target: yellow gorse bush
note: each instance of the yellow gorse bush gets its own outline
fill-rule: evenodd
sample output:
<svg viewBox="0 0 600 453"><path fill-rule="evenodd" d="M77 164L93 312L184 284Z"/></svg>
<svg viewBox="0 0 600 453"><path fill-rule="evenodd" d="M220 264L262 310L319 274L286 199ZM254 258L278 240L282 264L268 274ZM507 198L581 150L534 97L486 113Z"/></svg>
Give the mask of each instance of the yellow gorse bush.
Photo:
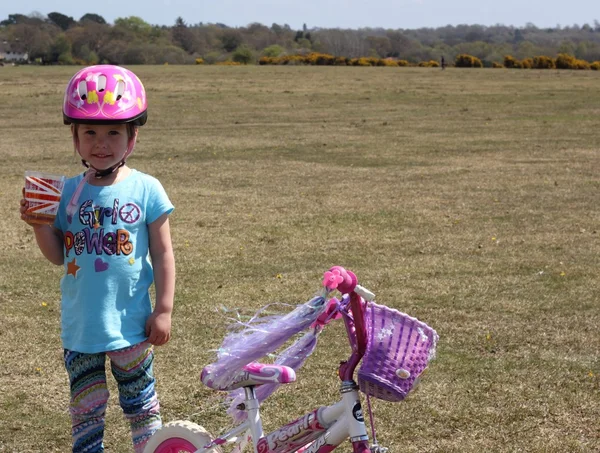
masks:
<svg viewBox="0 0 600 453"><path fill-rule="evenodd" d="M455 61L455 66L465 68L474 68L472 67L482 68L483 64L479 58L466 54L461 54L456 56Z"/></svg>
<svg viewBox="0 0 600 453"><path fill-rule="evenodd" d="M369 57L351 58L339 56L338 57L328 54L313 52L306 55L287 55L276 57L272 57L264 56L259 59L258 63L261 65L294 65L298 64L311 65L357 66L373 66L386 67L409 66L409 63L405 60L397 60L390 58L381 58Z"/></svg>
<svg viewBox="0 0 600 453"><path fill-rule="evenodd" d="M505 55L504 58L503 63L504 67L509 68L519 68L521 67L520 62L510 55Z"/></svg>
<svg viewBox="0 0 600 453"><path fill-rule="evenodd" d="M555 64L557 69L590 69L590 65L587 61L578 59L568 54L558 54L557 59L556 57Z"/></svg>
<svg viewBox="0 0 600 453"><path fill-rule="evenodd" d="M403 59L367 57L350 58L341 56L334 56L329 54L317 52L312 52L305 55L298 54L273 57L263 56L257 61L261 65L310 65L380 67L406 67L410 66L427 67L440 67L440 63L435 60L423 61L416 64ZM568 54L559 54L556 59L548 56L538 56L519 60L510 55L504 56L503 62L487 62L486 66L494 68L535 69L585 69L600 70L600 60L590 63L584 60L580 60ZM483 68L483 62L477 57L466 54L459 54L455 59L454 66L465 68ZM215 64L236 66L240 63L228 61ZM196 64L205 64L204 58L196 58Z"/></svg>
<svg viewBox="0 0 600 453"><path fill-rule="evenodd" d="M555 61L554 59L546 56L537 56L533 58L533 68L538 69L554 69L556 68Z"/></svg>
<svg viewBox="0 0 600 453"><path fill-rule="evenodd" d="M434 60L430 60L428 61L424 61L420 62L417 66L422 67L439 67L440 65L438 61Z"/></svg>
<svg viewBox="0 0 600 453"><path fill-rule="evenodd" d="M522 60L518 60L509 55L504 57L504 67L509 68L538 69L592 69L591 64L584 60L580 60L568 54L559 54L556 59L546 56L538 56L531 58L527 58Z"/></svg>
<svg viewBox="0 0 600 453"><path fill-rule="evenodd" d="M533 67L533 59L531 58L526 58L521 61L521 67L524 69L532 69Z"/></svg>
<svg viewBox="0 0 600 453"><path fill-rule="evenodd" d="M354 66L372 66L370 59L369 59L365 57L360 57L362 58L356 58L351 60L351 64Z"/></svg>

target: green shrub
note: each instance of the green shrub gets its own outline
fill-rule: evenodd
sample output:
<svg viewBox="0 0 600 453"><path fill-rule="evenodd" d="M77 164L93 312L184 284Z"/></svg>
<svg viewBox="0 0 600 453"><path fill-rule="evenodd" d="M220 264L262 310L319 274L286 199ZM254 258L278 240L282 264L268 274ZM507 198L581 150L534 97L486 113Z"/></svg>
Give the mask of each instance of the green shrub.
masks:
<svg viewBox="0 0 600 453"><path fill-rule="evenodd" d="M210 64L214 64L221 60L221 53L217 51L213 51L204 55L204 59L205 63Z"/></svg>
<svg viewBox="0 0 600 453"><path fill-rule="evenodd" d="M263 49L262 54L263 56L268 57L278 57L286 53L286 49L280 45L274 44Z"/></svg>
<svg viewBox="0 0 600 453"><path fill-rule="evenodd" d="M600 61L596 61L590 64L590 69L598 71L600 71Z"/></svg>
<svg viewBox="0 0 600 453"><path fill-rule="evenodd" d="M89 52L87 59L87 64L92 65L97 65L99 62L99 57L96 52L92 51Z"/></svg>
<svg viewBox="0 0 600 453"><path fill-rule="evenodd" d="M58 58L58 63L62 65L70 65L75 64L75 62L70 52L65 52L61 54L60 54Z"/></svg>
<svg viewBox="0 0 600 453"><path fill-rule="evenodd" d="M254 58L254 53L252 49L247 45L243 44L238 46L234 52L233 51L232 59L234 62L246 65L253 62L255 57Z"/></svg>

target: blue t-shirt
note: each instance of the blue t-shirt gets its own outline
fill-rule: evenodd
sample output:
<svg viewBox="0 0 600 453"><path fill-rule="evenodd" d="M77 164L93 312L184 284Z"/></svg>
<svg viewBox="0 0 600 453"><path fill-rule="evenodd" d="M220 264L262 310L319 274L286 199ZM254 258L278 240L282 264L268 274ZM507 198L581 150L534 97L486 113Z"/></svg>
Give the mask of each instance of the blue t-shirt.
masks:
<svg viewBox="0 0 600 453"><path fill-rule="evenodd" d="M146 340L145 323L152 310L149 289L153 281L153 271L149 254L148 226L162 215L173 211L173 206L159 181L151 176L133 170L124 180L109 186L95 186L85 183L77 203L77 209L70 222L67 218L66 207L84 174L66 180L55 225L64 235L64 262L65 274L61 281L61 323L63 348L84 353L93 353L120 349Z"/></svg>

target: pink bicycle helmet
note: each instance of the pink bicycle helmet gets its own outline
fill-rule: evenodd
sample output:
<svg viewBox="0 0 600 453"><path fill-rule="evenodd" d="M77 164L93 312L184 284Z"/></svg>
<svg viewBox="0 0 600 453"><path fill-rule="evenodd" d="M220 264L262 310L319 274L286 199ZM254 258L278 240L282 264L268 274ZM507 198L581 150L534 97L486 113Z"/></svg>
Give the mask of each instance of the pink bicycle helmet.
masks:
<svg viewBox="0 0 600 453"><path fill-rule="evenodd" d="M77 72L68 83L65 93L63 105L63 116L64 124L129 124L136 127L144 125L147 119L147 102L145 90L139 78L132 72L124 68L113 65L98 65L84 68ZM124 165L127 158L134 150L137 134L129 137L127 149L121 161L111 167L104 169L91 168L87 162L82 159L82 164L90 169L81 180L73 194L67 206L67 219L70 224L84 185L93 177L100 179L115 172ZM76 150L78 147L77 138L74 133L73 140Z"/></svg>
<svg viewBox="0 0 600 453"><path fill-rule="evenodd" d="M65 93L63 105L63 119L65 124L77 123L96 124L113 124L130 123L137 127L145 124L147 119L147 102L145 90L139 78L130 70L114 65L97 65L84 68L77 72L68 83Z"/></svg>

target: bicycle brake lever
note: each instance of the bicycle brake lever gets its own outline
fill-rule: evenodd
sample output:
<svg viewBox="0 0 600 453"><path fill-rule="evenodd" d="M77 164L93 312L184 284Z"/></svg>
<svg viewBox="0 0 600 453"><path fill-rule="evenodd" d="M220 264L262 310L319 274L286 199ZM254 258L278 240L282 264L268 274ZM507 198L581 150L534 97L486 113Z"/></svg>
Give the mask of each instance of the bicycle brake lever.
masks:
<svg viewBox="0 0 600 453"><path fill-rule="evenodd" d="M377 444L373 444L370 448L371 453L386 453L388 452L388 448L386 447L382 447Z"/></svg>
<svg viewBox="0 0 600 453"><path fill-rule="evenodd" d="M360 285L356 285L354 291L358 294L366 301L373 301L375 298L375 294L371 292L371 291Z"/></svg>

